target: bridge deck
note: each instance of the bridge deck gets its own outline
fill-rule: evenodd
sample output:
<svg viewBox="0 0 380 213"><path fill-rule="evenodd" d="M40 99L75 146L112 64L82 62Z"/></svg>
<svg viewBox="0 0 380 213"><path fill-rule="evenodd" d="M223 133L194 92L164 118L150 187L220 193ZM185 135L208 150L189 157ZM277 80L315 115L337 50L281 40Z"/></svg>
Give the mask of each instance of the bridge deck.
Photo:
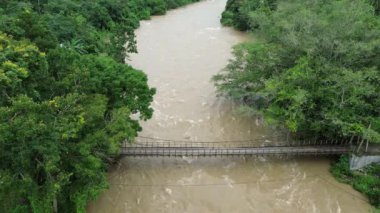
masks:
<svg viewBox="0 0 380 213"><path fill-rule="evenodd" d="M331 155L342 154L350 152L350 148L346 146L293 146L285 147L238 147L234 148L230 147L222 148L224 147L124 147L121 154L129 156L178 156L176 157L185 156L208 156L231 155L267 155L286 154L309 155L322 155L326 154Z"/></svg>
<svg viewBox="0 0 380 213"><path fill-rule="evenodd" d="M335 155L348 153L351 151L351 147L348 142L327 141L313 142L308 141L288 143L280 143L268 145L262 139L251 141L229 142L195 142L173 141L160 139L144 138L137 138L136 142L131 144L127 142L124 143L122 150L121 155L132 156L172 156L176 157L187 156L205 156L238 155L278 155L282 154L305 155Z"/></svg>

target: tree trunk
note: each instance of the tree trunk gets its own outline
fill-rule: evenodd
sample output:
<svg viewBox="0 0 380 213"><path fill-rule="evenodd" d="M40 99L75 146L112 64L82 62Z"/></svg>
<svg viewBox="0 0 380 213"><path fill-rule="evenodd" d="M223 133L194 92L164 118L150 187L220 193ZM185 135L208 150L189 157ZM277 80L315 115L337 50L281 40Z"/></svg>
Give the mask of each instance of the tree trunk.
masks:
<svg viewBox="0 0 380 213"><path fill-rule="evenodd" d="M58 212L57 201L56 197L55 199L54 197L53 204L53 212L56 213Z"/></svg>

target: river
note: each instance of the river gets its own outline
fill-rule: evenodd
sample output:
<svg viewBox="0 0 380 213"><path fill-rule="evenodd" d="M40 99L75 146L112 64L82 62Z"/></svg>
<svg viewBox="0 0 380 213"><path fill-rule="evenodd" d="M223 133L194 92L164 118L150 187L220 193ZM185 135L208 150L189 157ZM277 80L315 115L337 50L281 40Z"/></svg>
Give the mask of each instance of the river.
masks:
<svg viewBox="0 0 380 213"><path fill-rule="evenodd" d="M110 188L88 206L88 213L155 212L189 212L193 213L214 212L345 212L359 213L372 211L365 197L348 186L337 182L328 171L330 163L329 158L307 157L290 158L284 157L260 157L210 158L123 158L109 172ZM142 123L143 130L140 135L167 139L197 141L212 141L268 138L267 142L271 142L274 130L263 125L261 121L245 118L237 114L233 104L215 96L215 89L210 78L224 68L231 56L231 47L247 39L247 35L229 28L222 27L218 22L227 0L207 0L168 12L165 16L154 17L150 20L141 22L141 27L136 31L139 53L130 56L128 64L145 71L149 78L149 84L158 90L152 105L155 111L152 119Z"/></svg>

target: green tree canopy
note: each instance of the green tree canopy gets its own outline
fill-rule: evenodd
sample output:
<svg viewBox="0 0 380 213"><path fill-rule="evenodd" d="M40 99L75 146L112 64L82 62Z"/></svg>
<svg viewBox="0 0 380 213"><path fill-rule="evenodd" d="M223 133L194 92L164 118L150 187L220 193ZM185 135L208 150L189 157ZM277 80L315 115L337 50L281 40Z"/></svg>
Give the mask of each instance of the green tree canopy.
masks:
<svg viewBox="0 0 380 213"><path fill-rule="evenodd" d="M0 212L53 212L53 202L57 200L59 212L85 212L86 203L107 188L106 173L108 166L119 153L123 141L133 139L141 129L138 121L149 119L154 111L150 107L155 91L147 85L147 76L142 72L124 64L127 53L136 52L136 43L134 33L141 19L147 19L152 15L164 14L167 9L176 7L198 0L97 0L91 1L77 0L3 0L0 3L0 168Z"/></svg>
<svg viewBox="0 0 380 213"><path fill-rule="evenodd" d="M277 9L269 9L265 1L256 8L252 9L246 14L249 18L246 22L256 36L257 40L236 46L234 52L234 58L224 71L214 77L215 82L221 94L242 102L244 108L251 112L259 112L265 116L268 122L284 126L293 132L315 136L333 138L349 138L353 136L359 136L374 142L380 142L380 72L379 68L380 56L380 18L376 15L374 7L367 1L358 0L354 1L284 1L277 1Z"/></svg>
<svg viewBox="0 0 380 213"><path fill-rule="evenodd" d="M106 188L105 172L110 158L117 155L121 143L126 139L132 139L141 128L136 120L131 119L131 114L139 114L141 119L151 118L152 112L150 105L154 91L147 86L147 78L143 73L123 64L118 63L108 57L90 56L81 56L77 53L63 48L52 50L48 56L39 51L37 47L26 41L16 41L2 33L1 40L3 50L0 55L2 60L1 65L2 106L0 108L0 132L2 136L0 140L1 180L1 210L12 209L32 210L36 212L51 212L53 199L59 198L59 204L64 205L68 212L83 211L87 200L92 199L102 190Z"/></svg>

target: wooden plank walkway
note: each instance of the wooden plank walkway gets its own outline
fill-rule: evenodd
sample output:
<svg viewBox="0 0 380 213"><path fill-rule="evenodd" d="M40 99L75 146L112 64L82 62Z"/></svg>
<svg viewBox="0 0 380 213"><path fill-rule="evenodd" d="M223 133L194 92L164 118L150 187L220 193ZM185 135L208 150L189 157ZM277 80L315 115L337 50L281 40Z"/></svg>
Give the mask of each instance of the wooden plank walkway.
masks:
<svg viewBox="0 0 380 213"><path fill-rule="evenodd" d="M314 143L308 142L299 142L291 144L281 144L266 146L264 146L256 141L230 142L193 142L173 141L158 139L150 139L148 140L138 141L132 144L125 142L122 148L121 155L130 156L167 156L171 157L194 156L226 156L259 155L285 155L283 154L292 155L338 155L348 153L352 151L350 143L334 142L335 141Z"/></svg>
<svg viewBox="0 0 380 213"><path fill-rule="evenodd" d="M345 146L291 146L287 147L250 147L242 148L238 147L234 148L228 147L225 148L221 147L158 147L123 147L121 155L132 156L171 156L175 157L190 156L210 156L233 155L278 155L283 154L306 155L335 155L348 153L351 151L349 147Z"/></svg>

